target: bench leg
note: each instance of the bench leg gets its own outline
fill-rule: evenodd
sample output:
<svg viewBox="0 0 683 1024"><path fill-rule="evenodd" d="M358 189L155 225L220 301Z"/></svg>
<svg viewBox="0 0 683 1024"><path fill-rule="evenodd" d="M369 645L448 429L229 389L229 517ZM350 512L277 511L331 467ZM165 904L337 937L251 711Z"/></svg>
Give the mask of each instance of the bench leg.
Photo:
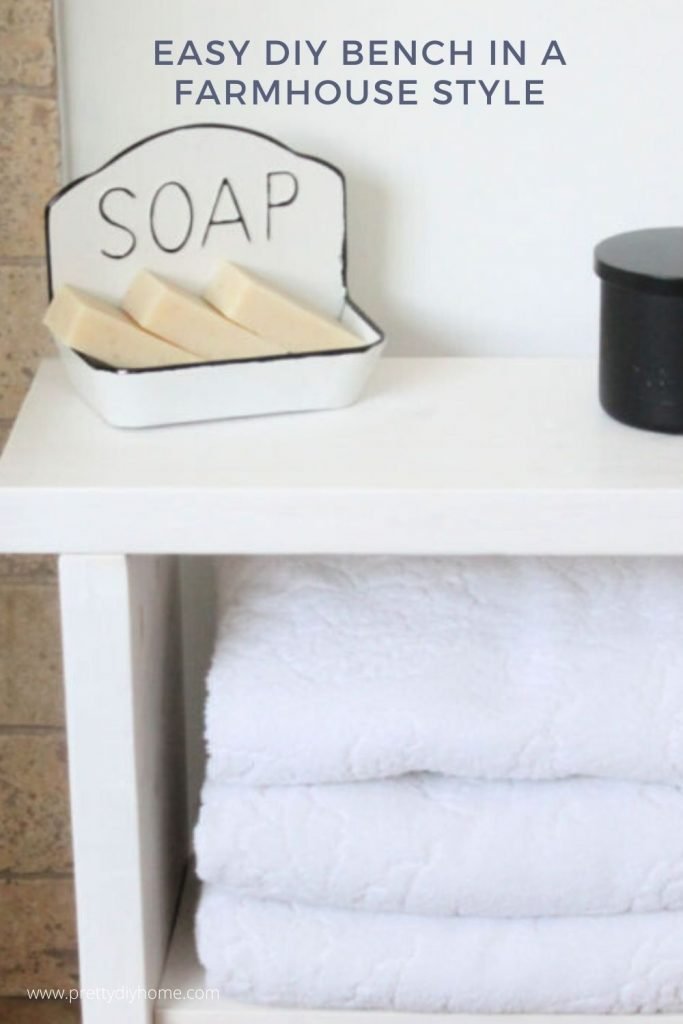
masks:
<svg viewBox="0 0 683 1024"><path fill-rule="evenodd" d="M63 556L60 560L60 584L80 968L84 1024L150 1024L155 1006L145 994L159 985L188 851L181 637L177 558L114 555L110 556Z"/></svg>

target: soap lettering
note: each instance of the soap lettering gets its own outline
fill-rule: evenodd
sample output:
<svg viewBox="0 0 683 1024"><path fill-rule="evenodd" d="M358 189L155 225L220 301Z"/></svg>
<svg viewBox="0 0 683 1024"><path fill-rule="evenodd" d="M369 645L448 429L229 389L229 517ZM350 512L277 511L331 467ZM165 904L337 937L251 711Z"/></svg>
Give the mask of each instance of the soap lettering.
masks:
<svg viewBox="0 0 683 1024"><path fill-rule="evenodd" d="M202 241L202 247L205 246L212 228L219 226L240 224L248 241L251 241L251 236L236 195L229 179L225 177L220 184L207 226ZM234 216L217 219L218 209L225 191L229 196ZM270 208L267 216L270 218Z"/></svg>
<svg viewBox="0 0 683 1024"><path fill-rule="evenodd" d="M157 187L148 203L146 220L151 241L162 252L172 254L180 252L202 231L198 245L206 246L211 233L219 229L236 229L250 244L253 240L253 224L264 225L265 240L270 241L284 210L295 205L300 195L300 181L293 172L282 169L274 169L264 174L260 184L260 198L249 204L250 191L243 192L229 176L222 177L215 190L208 218L204 220L205 200L209 198L203 193L194 197L186 185L176 180L165 181ZM131 227L137 222L134 203L139 197L129 187L116 186L105 190L98 202L98 211L103 222L122 234L119 246L115 234L113 243L100 249L100 253L108 259L123 260L136 250L141 235Z"/></svg>
<svg viewBox="0 0 683 1024"><path fill-rule="evenodd" d="M135 250L137 243L137 238L134 232L129 228L112 217L105 208L105 204L110 196L116 193L122 193L134 199L136 198L136 194L129 189L124 187L113 187L104 192L100 198L98 206L99 211L102 218L105 222L122 231L130 238L130 243L127 248L119 252L111 252L104 249L100 250L101 254L111 259L123 259L130 255Z"/></svg>
<svg viewBox="0 0 683 1024"><path fill-rule="evenodd" d="M299 194L299 181L293 173L286 171L274 171L267 174L267 239L270 240L272 235L272 210L290 206L295 202ZM276 190L275 185L275 179L288 179L290 186L289 194L283 193L283 197L279 201L275 201Z"/></svg>
<svg viewBox="0 0 683 1024"><path fill-rule="evenodd" d="M191 235L194 223L194 209L191 197L185 186L176 181L169 181L160 186L153 197L150 209L150 228L151 234L157 246L166 253L176 253L183 249ZM177 190L177 194L182 196L186 208L187 222L185 233L177 245L166 245L160 240L157 228L157 209L160 198L172 188ZM183 220L178 213L178 221Z"/></svg>

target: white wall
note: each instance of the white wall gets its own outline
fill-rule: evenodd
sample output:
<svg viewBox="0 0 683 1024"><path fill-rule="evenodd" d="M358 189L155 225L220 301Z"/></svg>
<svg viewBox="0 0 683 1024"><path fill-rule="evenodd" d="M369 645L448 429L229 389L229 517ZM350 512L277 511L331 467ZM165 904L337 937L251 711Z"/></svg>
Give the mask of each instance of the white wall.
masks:
<svg viewBox="0 0 683 1024"><path fill-rule="evenodd" d="M61 68L68 164L71 175L84 174L142 135L189 121L220 121L254 127L273 134L293 146L331 159L346 172L349 192L349 277L352 296L387 329L394 354L564 354L595 351L598 287L592 275L592 244L621 229L683 222L683 121L682 0L191 0L62 0ZM427 102L417 107L175 107L174 78L289 77L290 71L263 67L253 56L245 69L153 67L153 39L249 39L260 50L265 39L326 38L331 51L342 38L473 39L476 65L418 71L426 96L436 78L507 77L505 68L492 69L485 60L490 39L527 39L531 53L542 51L550 39L559 39L569 65L508 70L514 79L546 77L546 106L530 108L434 106ZM362 69L360 77L416 77L416 69ZM335 61L309 76L347 77Z"/></svg>

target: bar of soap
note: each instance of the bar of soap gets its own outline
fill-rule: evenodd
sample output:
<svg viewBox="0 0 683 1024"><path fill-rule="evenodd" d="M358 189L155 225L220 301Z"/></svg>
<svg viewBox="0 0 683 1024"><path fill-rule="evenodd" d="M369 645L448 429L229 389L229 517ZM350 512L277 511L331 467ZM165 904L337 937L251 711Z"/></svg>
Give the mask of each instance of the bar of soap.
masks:
<svg viewBox="0 0 683 1024"><path fill-rule="evenodd" d="M226 317L246 327L261 336L274 338L290 352L330 351L366 347L368 342L350 332L337 321L328 318L306 307L234 264L223 263L204 293L204 298Z"/></svg>
<svg viewBox="0 0 683 1024"><path fill-rule="evenodd" d="M143 271L135 277L123 300L123 308L140 326L166 339L204 361L239 360L285 353L284 347L263 338L221 316L202 299L148 271Z"/></svg>
<svg viewBox="0 0 683 1024"><path fill-rule="evenodd" d="M164 367L198 362L196 357L160 338L143 330L118 308L79 289L64 285L56 293L45 314L43 322L57 339L67 346L116 368L135 369Z"/></svg>

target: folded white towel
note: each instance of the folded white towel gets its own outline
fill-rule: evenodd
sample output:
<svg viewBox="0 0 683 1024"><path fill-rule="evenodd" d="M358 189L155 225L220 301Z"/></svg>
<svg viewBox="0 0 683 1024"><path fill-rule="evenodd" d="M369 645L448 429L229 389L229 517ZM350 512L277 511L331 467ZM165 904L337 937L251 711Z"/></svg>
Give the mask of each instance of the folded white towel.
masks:
<svg viewBox="0 0 683 1024"><path fill-rule="evenodd" d="M389 1009L432 1012L498 1013L625 1013L671 1011L683 1009L683 914L669 914L529 920L453 919L303 908L282 903L236 900L222 887L205 886L197 915L197 939L200 958L207 970L207 984L239 1000L318 1007Z"/></svg>
<svg viewBox="0 0 683 1024"><path fill-rule="evenodd" d="M339 558L226 558L220 572L221 609L218 645L210 675L207 713L208 773L213 780L282 784L348 781L428 771L478 779L544 779L581 775L650 781L683 780L683 568L678 560Z"/></svg>
<svg viewBox="0 0 683 1024"><path fill-rule="evenodd" d="M247 896L334 907L434 915L469 915L483 917L529 917L683 910L683 792L670 787L588 780L536 783L469 783L433 775L370 783L297 787L250 787L206 783L195 838L198 877L221 884Z"/></svg>

